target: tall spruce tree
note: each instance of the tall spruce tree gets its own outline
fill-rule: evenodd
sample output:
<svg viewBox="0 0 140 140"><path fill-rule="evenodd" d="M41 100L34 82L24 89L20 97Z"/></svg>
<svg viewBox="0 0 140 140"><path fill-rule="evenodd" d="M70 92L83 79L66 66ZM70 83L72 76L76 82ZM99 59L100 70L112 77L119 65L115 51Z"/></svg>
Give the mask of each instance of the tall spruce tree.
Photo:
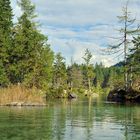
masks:
<svg viewBox="0 0 140 140"><path fill-rule="evenodd" d="M103 82L104 80L103 67L102 63L98 64L96 62L95 68L95 72L96 74L95 79L95 83L96 87L100 87L98 88L102 87Z"/></svg>
<svg viewBox="0 0 140 140"><path fill-rule="evenodd" d="M68 80L69 87L70 87L72 91L73 88L77 89L75 88L81 88L83 85L83 76L81 68L78 64L74 63L72 63L72 65L67 68Z"/></svg>
<svg viewBox="0 0 140 140"><path fill-rule="evenodd" d="M85 54L83 58L85 62L85 77L86 75L85 79L87 83L89 91L91 91L91 86L93 82L94 75L93 70L93 65L91 63L92 54L91 53L87 48L85 51Z"/></svg>
<svg viewBox="0 0 140 140"><path fill-rule="evenodd" d="M66 60L62 57L61 53L57 53L55 57L54 65L53 70L53 85L57 88L63 87L63 86L67 84L67 77L66 68L65 61L63 60Z"/></svg>
<svg viewBox="0 0 140 140"><path fill-rule="evenodd" d="M129 77L130 80L129 85L130 83L130 88L133 88L138 82L134 82L138 80L139 82L140 76L139 77L140 73L140 36L136 37L134 37L132 41L134 45L134 47L130 49L130 55L128 57L129 64L128 64L130 68L129 73L130 73L129 75L130 79Z"/></svg>
<svg viewBox="0 0 140 140"><path fill-rule="evenodd" d="M133 68L132 72L137 73L135 74L139 74L140 72L140 37L139 35L136 39L135 36L132 41L134 45L135 46L131 49L130 50L131 53L129 57L130 59L131 64Z"/></svg>
<svg viewBox="0 0 140 140"><path fill-rule="evenodd" d="M9 82L8 72L9 66L9 58L10 48L12 44L11 31L13 25L12 20L12 9L10 5L10 0L0 0L0 86L6 86Z"/></svg>
<svg viewBox="0 0 140 140"><path fill-rule="evenodd" d="M47 43L47 37L42 34L38 30L36 25L34 21L33 20L35 13L35 6L29 1L31 0L20 0L22 1L18 1L18 3L21 8L23 14L21 16L17 24L14 29L14 48L12 52L11 60L12 66L10 67L11 73L11 80L14 84L19 82L23 83L29 87L46 88L48 87L51 82L52 70L53 57L53 53Z"/></svg>

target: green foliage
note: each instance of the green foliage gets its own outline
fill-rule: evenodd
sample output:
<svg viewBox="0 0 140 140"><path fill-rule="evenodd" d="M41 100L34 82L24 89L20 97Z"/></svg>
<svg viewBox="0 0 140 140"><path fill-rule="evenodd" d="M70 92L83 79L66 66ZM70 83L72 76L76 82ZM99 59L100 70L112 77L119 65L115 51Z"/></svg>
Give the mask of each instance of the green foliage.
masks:
<svg viewBox="0 0 140 140"><path fill-rule="evenodd" d="M48 38L44 35L37 29L38 27L34 19L36 16L35 11L35 7L30 0L19 0L17 4L21 7L22 13L21 17L18 19L18 23L13 26L12 19L12 11L9 0L0 0L0 86L7 86L10 84L16 84L20 83L25 85L26 87L31 88L39 89L41 91L45 91L49 96L56 97L67 97L68 93L64 93L64 88L68 92L72 91L77 93L84 94L85 90L87 90L98 93L104 93L104 89L108 90L115 88L120 88L124 87L124 77L127 77L122 73L130 73L132 78L133 73L133 79L137 79L139 74L140 60L140 37L134 37L133 40L134 47L130 50L130 54L127 59L128 65L117 66L113 66L109 68L104 67L101 63L94 66L92 63L92 53L87 48L83 57L84 63L80 65L72 62L71 66L66 67L65 58L60 54L62 53L57 53L55 56L48 43ZM129 18L129 13L126 6L123 11L123 15L119 17L121 23L125 24L126 28L120 29L120 33L123 33L122 42L119 42L119 44L111 47L111 50L116 51L124 45L123 48L125 55L125 63L126 65L126 60L128 45L128 41L127 37L133 34L139 30L130 30L127 25L129 24L133 25L135 20Z"/></svg>
<svg viewBox="0 0 140 140"><path fill-rule="evenodd" d="M19 19L18 23L13 27L12 18L12 11L10 5L10 1L7 0L3 1L0 1L0 19L1 17L0 24L0 56L1 60L0 65L0 85L7 85L11 82L13 84L22 83L28 87L35 87L41 89L48 89L52 82L52 67L54 56L52 51L47 43L47 37L40 33L41 32L37 30L37 27L33 19L35 16L35 7L31 2L30 0L24 0L18 1L19 6L21 7L22 13L23 13Z"/></svg>
<svg viewBox="0 0 140 140"><path fill-rule="evenodd" d="M25 13L29 19L34 19L32 18L36 17L35 12L35 5L32 4L30 0L19 0L21 1L17 1L18 5L20 6L22 11L24 11L24 15Z"/></svg>
<svg viewBox="0 0 140 140"><path fill-rule="evenodd" d="M123 81L124 77L123 72L124 70L123 69L125 68L121 67L111 67L109 70L109 74L110 72L109 76L108 85L110 88L110 89L119 88L123 88L124 86L124 79Z"/></svg>
<svg viewBox="0 0 140 140"><path fill-rule="evenodd" d="M130 48L130 53L131 53L128 60L130 60L130 64L133 68L132 72L136 74L139 74L140 72L140 36L136 37L138 38L133 38L132 43L133 41L134 46L131 50Z"/></svg>
<svg viewBox="0 0 140 140"><path fill-rule="evenodd" d="M9 73L8 72L9 66L10 48L12 43L11 30L13 25L12 20L12 10L10 4L10 0L0 0L0 85L3 86L7 85L9 82L8 77Z"/></svg>
<svg viewBox="0 0 140 140"><path fill-rule="evenodd" d="M130 54L129 54L127 59L127 63L129 78L129 86L130 88L134 88L135 90L135 87L140 87L135 85L137 85L135 81L138 81L135 79L139 79L140 69L140 36L136 37L133 37L132 44L133 42L133 46L130 50Z"/></svg>
<svg viewBox="0 0 140 140"><path fill-rule="evenodd" d="M12 66L11 70L16 74L11 76L14 82L15 83L19 82L23 83L29 87L34 87L46 89L49 85L51 81L52 73L53 53L50 49L48 44L47 43L47 37L46 37L37 30L35 25L33 21L31 20L31 16L34 15L34 7L29 0L21 0L21 3L19 3L20 6L23 11L23 15L19 18L19 21L15 28L14 37L15 38L14 43L14 48L12 52L12 54L13 58L11 60L13 65Z"/></svg>
<svg viewBox="0 0 140 140"><path fill-rule="evenodd" d="M53 69L53 83L56 88L59 88L61 86L65 87L67 83L67 79L66 66L64 60L64 59L61 54L62 53L57 53L55 57Z"/></svg>
<svg viewBox="0 0 140 140"><path fill-rule="evenodd" d="M120 55L124 54L124 64L125 62L124 69L124 76L125 90L128 90L129 89L131 84L129 86L129 81L131 81L131 79L128 72L129 70L128 66L126 65L130 62L126 62L128 61L127 55L128 57L129 48L132 46L130 45L132 42L131 38L139 32L139 26L138 28L136 24L135 26L135 23L136 19L131 17L131 12L129 12L128 7L129 2L128 0L126 4L122 9L122 15L120 16L118 16L119 21L120 25L120 29L119 30L120 36L117 40L118 43L114 45L110 45L110 50L111 50L113 54L117 54L118 56L122 56Z"/></svg>
<svg viewBox="0 0 140 140"><path fill-rule="evenodd" d="M96 74L95 79L95 86L98 87L102 87L102 86L104 79L104 75L103 70L104 72L104 68L101 62L100 64L96 64L95 66L95 70L94 70Z"/></svg>
<svg viewBox="0 0 140 140"><path fill-rule="evenodd" d="M88 65L89 67L90 63L92 56L91 52L87 49L85 50L85 54L83 58L87 67Z"/></svg>
<svg viewBox="0 0 140 140"><path fill-rule="evenodd" d="M91 52L87 49L85 50L85 54L83 58L85 62L84 71L85 78L84 76L85 80L85 84L88 86L89 92L91 89L91 85L92 87L91 83L93 80L94 76L93 69L93 65L91 63L92 56Z"/></svg>
<svg viewBox="0 0 140 140"><path fill-rule="evenodd" d="M75 63L73 64L67 68L68 82L70 88L71 86L71 89L76 88L81 88L83 85L83 77L81 67L77 64Z"/></svg>
<svg viewBox="0 0 140 140"><path fill-rule="evenodd" d="M0 62L0 86L2 86L3 87L8 85L9 84L9 80L7 76L6 72L1 61Z"/></svg>

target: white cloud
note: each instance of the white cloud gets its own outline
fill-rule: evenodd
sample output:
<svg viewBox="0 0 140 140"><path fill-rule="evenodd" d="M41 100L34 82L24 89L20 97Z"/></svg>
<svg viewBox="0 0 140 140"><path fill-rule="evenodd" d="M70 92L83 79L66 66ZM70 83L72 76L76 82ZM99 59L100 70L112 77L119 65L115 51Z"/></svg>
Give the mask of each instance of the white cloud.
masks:
<svg viewBox="0 0 140 140"><path fill-rule="evenodd" d="M89 49L91 52L93 56L91 62L93 64L97 63L96 62L100 63L100 61L101 63L102 61L105 66L109 66L112 65L116 63L116 61L114 61L113 56L103 55L100 49L102 48L96 44L92 42L91 43L89 42L84 42L83 40L83 42L76 40L69 40L69 41L65 39L59 39L55 38L51 39L50 37L50 44L52 44L53 48L54 51L55 49L55 52L64 52L63 55L66 58L68 58L67 63L70 64L70 61L72 57L73 59L76 63L84 63L84 61L82 57L84 56L85 50L85 49ZM58 45L55 45L56 44Z"/></svg>
<svg viewBox="0 0 140 140"><path fill-rule="evenodd" d="M107 66L111 65L117 62L117 60L112 58L113 56L102 55L100 50L112 41L111 37L118 35L114 29L118 27L117 18L116 16L120 15L122 7L126 2L128 0L31 0L36 6L36 11L38 15L37 20L42 24L41 30L44 34L48 35L51 46L55 52L62 52L66 59L68 64L72 56L76 62L82 63L82 57L84 54L84 49L89 48L93 53L93 62L103 62ZM140 8L140 0L130 0L129 8L133 12L134 16L136 15L138 19L140 16L139 8ZM13 6L15 16L18 17L21 13L20 9L15 3L16 0L12 0L12 8ZM16 21L16 18L13 19Z"/></svg>

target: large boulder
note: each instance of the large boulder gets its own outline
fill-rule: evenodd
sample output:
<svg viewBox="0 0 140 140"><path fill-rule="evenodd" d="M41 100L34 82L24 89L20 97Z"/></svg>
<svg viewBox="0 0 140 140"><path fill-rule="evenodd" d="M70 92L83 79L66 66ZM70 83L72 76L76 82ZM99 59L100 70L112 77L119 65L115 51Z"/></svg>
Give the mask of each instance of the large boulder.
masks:
<svg viewBox="0 0 140 140"><path fill-rule="evenodd" d="M115 89L111 91L110 92L107 97L107 100L110 101L117 102L121 102L125 101L125 95L127 94L125 90L121 89Z"/></svg>
<svg viewBox="0 0 140 140"><path fill-rule="evenodd" d="M126 91L122 89L115 89L111 91L110 92L107 97L108 102L109 101L118 102L126 102L124 101L135 102L140 103L140 93L139 92L132 89L130 89Z"/></svg>

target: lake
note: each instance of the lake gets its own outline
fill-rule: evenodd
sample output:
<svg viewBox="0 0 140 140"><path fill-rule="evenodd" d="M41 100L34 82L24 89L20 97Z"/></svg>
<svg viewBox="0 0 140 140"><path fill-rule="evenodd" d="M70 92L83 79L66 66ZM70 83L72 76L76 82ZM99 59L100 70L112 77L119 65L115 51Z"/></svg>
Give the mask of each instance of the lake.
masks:
<svg viewBox="0 0 140 140"><path fill-rule="evenodd" d="M140 140L140 105L129 104L125 105L107 102L99 98L90 99L85 99L73 100L71 101L65 100L49 101L47 107L0 107L0 140Z"/></svg>

